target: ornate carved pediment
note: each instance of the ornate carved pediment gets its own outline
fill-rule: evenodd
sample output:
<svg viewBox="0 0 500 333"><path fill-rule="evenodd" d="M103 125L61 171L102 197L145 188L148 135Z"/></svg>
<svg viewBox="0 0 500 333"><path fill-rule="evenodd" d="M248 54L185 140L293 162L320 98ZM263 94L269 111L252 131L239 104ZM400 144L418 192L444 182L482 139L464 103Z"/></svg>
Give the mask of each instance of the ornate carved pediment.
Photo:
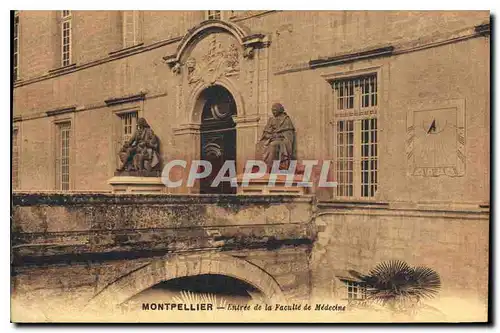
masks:
<svg viewBox="0 0 500 333"><path fill-rule="evenodd" d="M169 65L173 72L177 74L181 73L182 68L185 64L180 60L191 58L185 55L192 50L194 44L198 44L201 39L210 34L229 35L233 37L234 41L232 46L228 49L220 49L216 41L214 47L214 52L209 55L213 60L219 56L219 61L223 52L225 59L224 61L229 68L237 68L236 59L239 63L239 53L245 58L252 58L254 53L254 49L258 47L267 46L269 43L265 35L261 34L251 34L246 30L234 23L230 22L215 20L203 21L200 25L189 30L181 41L175 54L170 55L163 57L165 63ZM197 63L203 59L196 59Z"/></svg>
<svg viewBox="0 0 500 333"><path fill-rule="evenodd" d="M188 83L191 84L201 81L213 84L219 78L224 75L236 74L239 72L240 58L240 54L239 47L232 41L230 36L226 34L219 36L216 34L212 34L204 40L200 41L196 48L193 52L181 67L186 69Z"/></svg>

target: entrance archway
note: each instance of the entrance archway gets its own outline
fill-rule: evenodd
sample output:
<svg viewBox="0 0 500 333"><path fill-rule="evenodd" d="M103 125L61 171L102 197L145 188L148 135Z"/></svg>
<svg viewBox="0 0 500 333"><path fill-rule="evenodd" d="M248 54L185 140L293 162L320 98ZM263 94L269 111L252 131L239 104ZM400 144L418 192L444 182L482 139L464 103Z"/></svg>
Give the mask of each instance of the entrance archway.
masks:
<svg viewBox="0 0 500 333"><path fill-rule="evenodd" d="M208 161L212 164L212 171L210 175L200 181L200 193L207 194L211 193L218 194L234 194L236 189L231 186L230 182L222 182L216 187L209 186L220 170L225 161L230 160L236 161L236 125L232 117L237 114L236 104L232 95L227 89L219 85L215 85L207 88L202 92L199 98L205 101L203 108L201 117L200 138L200 159Z"/></svg>
<svg viewBox="0 0 500 333"><path fill-rule="evenodd" d="M280 287L274 278L262 269L242 259L219 253L205 253L207 254L174 255L168 258L154 261L123 276L118 277L104 288L89 301L87 307L117 306L125 302L141 292L162 282L182 277L197 276L207 274L223 275L240 280L259 290L267 301L273 303L285 303L285 297Z"/></svg>
<svg viewBox="0 0 500 333"><path fill-rule="evenodd" d="M258 303L263 302L264 297L260 291L249 283L233 277L217 274L202 274L193 276L181 277L161 282L135 295L124 303L123 305L134 308L139 306L143 303L169 303L173 302L184 303L198 303L205 302L209 300L215 303L214 305L224 307L224 304L236 304L245 305L251 303Z"/></svg>

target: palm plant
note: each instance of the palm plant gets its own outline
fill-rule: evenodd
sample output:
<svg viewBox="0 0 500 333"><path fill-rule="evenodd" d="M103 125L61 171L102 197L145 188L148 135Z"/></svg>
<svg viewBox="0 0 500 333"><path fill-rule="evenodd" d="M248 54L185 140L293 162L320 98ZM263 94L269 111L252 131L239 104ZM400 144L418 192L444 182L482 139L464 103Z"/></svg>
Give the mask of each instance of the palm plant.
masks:
<svg viewBox="0 0 500 333"><path fill-rule="evenodd" d="M441 286L439 274L431 268L420 266L416 267L412 267L403 261L395 260L383 262L374 267L368 274L362 274L353 270L349 271L350 274L360 280L360 284L366 288L366 300L369 302L380 303L396 311L405 311L418 305L421 299L430 298L434 297L438 292Z"/></svg>
<svg viewBox="0 0 500 333"><path fill-rule="evenodd" d="M212 304L216 307L220 307L225 308L228 304L226 299L220 298L215 294L211 293L196 293L189 290L183 290L179 293L180 297L174 296L172 300L179 303L193 304L208 303Z"/></svg>

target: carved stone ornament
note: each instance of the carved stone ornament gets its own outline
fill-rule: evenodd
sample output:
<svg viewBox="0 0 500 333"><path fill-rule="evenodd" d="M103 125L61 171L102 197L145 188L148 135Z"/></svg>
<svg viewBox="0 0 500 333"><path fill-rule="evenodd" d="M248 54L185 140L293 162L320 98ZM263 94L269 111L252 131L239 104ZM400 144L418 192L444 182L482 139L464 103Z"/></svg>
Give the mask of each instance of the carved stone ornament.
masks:
<svg viewBox="0 0 500 333"><path fill-rule="evenodd" d="M249 59L253 59L255 50L257 48L269 47L270 42L264 33L251 34L249 30L240 26L233 22L217 20L206 20L189 30L179 43L177 50L174 54L163 57L164 62L170 67L175 74L180 74L183 67L188 65L180 59L191 58L195 58L198 64L193 71L191 64L190 81L196 82L202 79L211 82L213 78L239 70L240 53L243 58ZM204 56L189 54L193 51L193 44L196 44L194 49L199 48L200 42L203 43L207 34L212 38L211 45L207 54ZM230 45L224 44L228 40L222 35L231 35L233 40ZM214 38L217 35L222 37L222 43ZM216 28L218 33L213 33Z"/></svg>
<svg viewBox="0 0 500 333"><path fill-rule="evenodd" d="M253 58L254 54L254 48L250 46L244 49L244 53L243 54L244 58L249 58L249 59Z"/></svg>
<svg viewBox="0 0 500 333"><path fill-rule="evenodd" d="M179 74L181 71L181 66L178 62L176 63L172 66L172 72L175 74Z"/></svg>
<svg viewBox="0 0 500 333"><path fill-rule="evenodd" d="M216 34L214 34L209 37L210 39L208 49L205 55L203 55L199 61L194 57L189 57L186 61L185 65L187 72L188 82L191 84L201 81L213 83L222 76L239 72L240 58L237 46L232 42L228 47L224 47L217 39Z"/></svg>

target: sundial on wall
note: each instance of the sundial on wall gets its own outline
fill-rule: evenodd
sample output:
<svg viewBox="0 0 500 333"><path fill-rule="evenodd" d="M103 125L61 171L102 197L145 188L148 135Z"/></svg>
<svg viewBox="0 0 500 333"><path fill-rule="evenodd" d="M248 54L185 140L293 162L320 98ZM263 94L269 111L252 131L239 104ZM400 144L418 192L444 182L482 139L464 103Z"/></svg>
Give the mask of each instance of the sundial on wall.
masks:
<svg viewBox="0 0 500 333"><path fill-rule="evenodd" d="M423 176L432 177L447 176L452 177L463 176L465 173L465 109L463 100L453 100L424 106L416 110L409 111L407 115L407 130L406 149L408 165L408 173L412 176Z"/></svg>

